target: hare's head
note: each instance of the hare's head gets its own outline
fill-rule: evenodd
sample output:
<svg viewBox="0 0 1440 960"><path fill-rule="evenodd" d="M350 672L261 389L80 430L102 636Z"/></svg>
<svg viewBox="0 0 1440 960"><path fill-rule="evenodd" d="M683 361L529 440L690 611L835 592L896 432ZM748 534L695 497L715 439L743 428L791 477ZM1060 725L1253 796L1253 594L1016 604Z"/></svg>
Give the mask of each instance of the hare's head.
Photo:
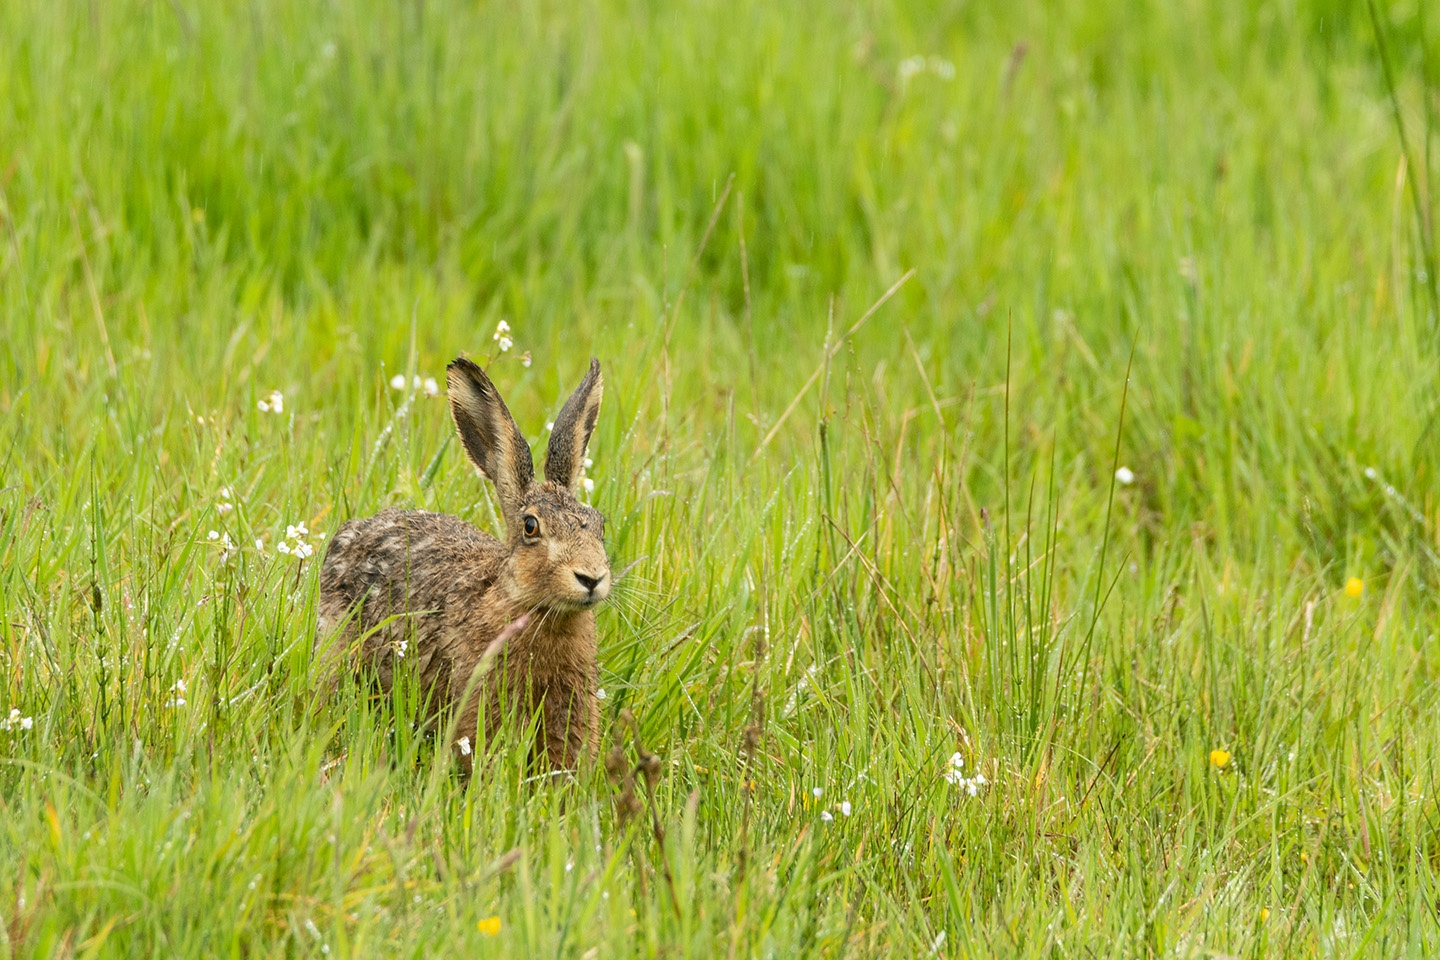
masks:
<svg viewBox="0 0 1440 960"><path fill-rule="evenodd" d="M446 368L452 418L470 459L495 485L504 519L514 578L520 601L531 607L575 611L591 608L607 598L613 581L603 543L604 518L598 511L580 502L573 493L580 479L587 446L597 421L603 388L599 362L592 359L589 371L556 418L547 451L543 482L535 482L531 450L485 371L471 361L460 357Z"/></svg>

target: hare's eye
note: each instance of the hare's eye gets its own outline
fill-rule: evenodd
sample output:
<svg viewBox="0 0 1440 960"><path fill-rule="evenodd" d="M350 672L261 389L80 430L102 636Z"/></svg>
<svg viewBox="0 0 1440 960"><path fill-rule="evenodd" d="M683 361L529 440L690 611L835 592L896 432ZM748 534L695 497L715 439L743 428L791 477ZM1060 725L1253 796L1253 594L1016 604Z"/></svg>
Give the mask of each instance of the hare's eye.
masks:
<svg viewBox="0 0 1440 960"><path fill-rule="evenodd" d="M537 537L539 534L539 523L536 517L532 516L525 516L523 522L524 535L527 537Z"/></svg>

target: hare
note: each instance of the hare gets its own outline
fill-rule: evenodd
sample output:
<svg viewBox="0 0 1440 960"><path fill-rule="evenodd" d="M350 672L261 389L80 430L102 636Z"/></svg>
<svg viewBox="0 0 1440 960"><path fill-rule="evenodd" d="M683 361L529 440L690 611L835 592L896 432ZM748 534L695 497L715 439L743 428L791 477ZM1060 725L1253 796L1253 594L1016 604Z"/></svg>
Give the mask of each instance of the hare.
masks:
<svg viewBox="0 0 1440 960"><path fill-rule="evenodd" d="M501 541L454 517L430 512L393 509L342 524L330 542L322 565L317 651L333 663L347 656L375 670L380 687L388 694L401 659L412 658L433 719L444 708L458 709L457 751L463 771L471 770L471 735L489 742L506 714L526 726L538 713L539 727L531 757L545 760L551 770L574 767L598 742L596 607L608 597L613 582L604 543L604 517L574 496L601 403L602 377L597 359L556 418L547 451L543 482L535 482L531 450L485 371L463 357L447 365L448 403L468 458L494 483L506 529ZM483 708L484 730L476 730Z"/></svg>

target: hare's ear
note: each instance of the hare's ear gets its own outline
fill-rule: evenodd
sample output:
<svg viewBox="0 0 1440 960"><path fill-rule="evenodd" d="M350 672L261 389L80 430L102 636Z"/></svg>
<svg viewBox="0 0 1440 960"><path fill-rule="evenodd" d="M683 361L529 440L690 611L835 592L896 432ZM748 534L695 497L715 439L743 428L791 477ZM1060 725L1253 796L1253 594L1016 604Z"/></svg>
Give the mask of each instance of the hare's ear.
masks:
<svg viewBox="0 0 1440 960"><path fill-rule="evenodd" d="M548 446L545 467L545 479L569 488L574 488L579 481L586 450L597 421L601 401L603 384L598 360L592 359L589 370L579 386L566 402L556 419Z"/></svg>
<svg viewBox="0 0 1440 960"><path fill-rule="evenodd" d="M484 371L469 359L458 358L447 366L447 381L451 412L461 440L470 458L496 486L507 528L515 523L534 475L531 451L508 409Z"/></svg>

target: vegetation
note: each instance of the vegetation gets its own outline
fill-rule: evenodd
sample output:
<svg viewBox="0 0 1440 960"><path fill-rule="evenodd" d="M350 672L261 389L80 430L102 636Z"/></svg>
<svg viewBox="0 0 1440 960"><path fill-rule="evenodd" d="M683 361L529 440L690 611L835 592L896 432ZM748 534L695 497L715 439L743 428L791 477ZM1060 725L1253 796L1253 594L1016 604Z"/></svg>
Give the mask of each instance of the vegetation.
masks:
<svg viewBox="0 0 1440 960"><path fill-rule="evenodd" d="M58 0L0 5L0 660L0 956L282 956L1432 956L1440 951L1440 328L1433 271L1440 141L1440 27L1422 3L1168 3L539 3ZM608 386L589 471L617 569L635 564L600 617L606 737L637 767L546 784L513 750L460 780L444 740L417 731L413 689L379 701L353 681L334 695L310 669L322 534L393 504L445 510L495 530L497 512L425 382L462 351L486 363L527 435L537 436L595 355Z"/></svg>

